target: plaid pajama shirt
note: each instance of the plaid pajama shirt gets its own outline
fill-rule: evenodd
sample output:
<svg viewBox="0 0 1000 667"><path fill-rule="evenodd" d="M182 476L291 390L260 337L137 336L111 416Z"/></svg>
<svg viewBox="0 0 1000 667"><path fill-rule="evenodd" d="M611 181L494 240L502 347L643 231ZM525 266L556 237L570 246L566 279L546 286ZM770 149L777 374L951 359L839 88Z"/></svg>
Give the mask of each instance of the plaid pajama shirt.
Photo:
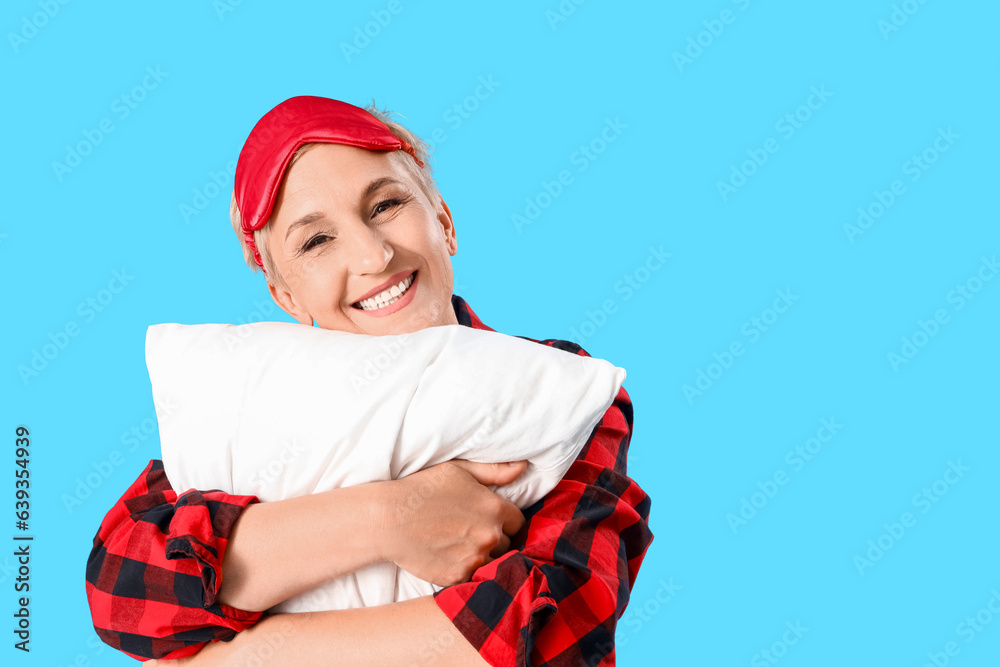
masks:
<svg viewBox="0 0 1000 667"><path fill-rule="evenodd" d="M650 498L627 474L626 457L632 430L632 404L623 386L566 475L545 498L522 510L526 522L511 540L511 550L476 571L469 582L448 586L433 595L438 606L490 665L533 665L551 667L607 667L615 664L614 640L616 624L625 609L640 566L653 537L648 525ZM95 629L105 643L137 659L185 657L196 652L208 641L228 640L260 619L264 612L249 612L220 604L216 599L221 581L221 565L229 535L242 510L258 498L213 491L190 490L179 495L171 488L160 460L152 460L106 516L95 537L86 572L86 589ZM459 324L489 331L461 297L451 296ZM573 342L527 339L572 353L590 356Z"/></svg>

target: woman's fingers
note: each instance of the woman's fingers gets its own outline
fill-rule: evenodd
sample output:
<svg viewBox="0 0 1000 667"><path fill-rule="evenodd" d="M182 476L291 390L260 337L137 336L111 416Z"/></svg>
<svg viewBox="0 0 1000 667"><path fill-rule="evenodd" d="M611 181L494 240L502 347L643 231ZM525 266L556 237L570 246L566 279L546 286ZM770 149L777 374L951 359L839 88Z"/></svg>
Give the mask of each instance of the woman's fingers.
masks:
<svg viewBox="0 0 1000 667"><path fill-rule="evenodd" d="M527 468L527 460L503 463L490 463L474 462L462 459L453 459L451 462L457 465L472 475L481 485L496 485L501 486L511 483L521 475Z"/></svg>
<svg viewBox="0 0 1000 667"><path fill-rule="evenodd" d="M510 538L505 534L504 534L490 553L491 560L500 557L510 549Z"/></svg>
<svg viewBox="0 0 1000 667"><path fill-rule="evenodd" d="M525 522L524 516L517 506L513 503L504 499L502 509L502 532L506 535L512 536L517 533Z"/></svg>

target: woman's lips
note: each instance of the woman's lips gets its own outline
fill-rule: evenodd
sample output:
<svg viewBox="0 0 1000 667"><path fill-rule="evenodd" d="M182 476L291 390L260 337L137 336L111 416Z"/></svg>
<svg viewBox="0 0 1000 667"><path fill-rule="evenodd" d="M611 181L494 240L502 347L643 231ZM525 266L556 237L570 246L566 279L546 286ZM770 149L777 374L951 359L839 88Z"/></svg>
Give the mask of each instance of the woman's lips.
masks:
<svg viewBox="0 0 1000 667"><path fill-rule="evenodd" d="M354 308L367 316L381 317L393 314L408 305L414 298L419 280L419 271L413 271L413 279L405 294L390 305L372 310L367 310L359 308Z"/></svg>
<svg viewBox="0 0 1000 667"><path fill-rule="evenodd" d="M374 297L402 281L415 271L402 271L393 275L383 284L371 290L357 299L354 303L357 303L366 299Z"/></svg>

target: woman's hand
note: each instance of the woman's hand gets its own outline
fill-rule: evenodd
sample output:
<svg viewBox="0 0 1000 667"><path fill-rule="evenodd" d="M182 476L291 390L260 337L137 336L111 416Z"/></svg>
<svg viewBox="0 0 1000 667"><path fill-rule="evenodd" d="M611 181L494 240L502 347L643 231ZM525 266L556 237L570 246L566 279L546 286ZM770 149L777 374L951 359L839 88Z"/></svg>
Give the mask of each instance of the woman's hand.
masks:
<svg viewBox="0 0 1000 667"><path fill-rule="evenodd" d="M455 459L428 468L387 484L388 498L383 511L381 537L383 556L416 577L440 586L446 586L468 581L474 571L509 550L510 538L523 526L524 518L517 506L490 490L486 485L505 485L517 479L527 468L527 461L492 464Z"/></svg>

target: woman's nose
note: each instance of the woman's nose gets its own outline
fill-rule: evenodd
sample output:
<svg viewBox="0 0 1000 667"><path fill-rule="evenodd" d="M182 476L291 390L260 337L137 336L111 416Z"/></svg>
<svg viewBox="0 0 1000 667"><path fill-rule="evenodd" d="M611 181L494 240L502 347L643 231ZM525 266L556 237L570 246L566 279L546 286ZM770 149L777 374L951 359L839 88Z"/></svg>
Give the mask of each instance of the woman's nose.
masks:
<svg viewBox="0 0 1000 667"><path fill-rule="evenodd" d="M376 228L360 222L349 230L350 242L348 248L348 264L353 273L379 273L384 270L391 260L393 255L391 247Z"/></svg>

